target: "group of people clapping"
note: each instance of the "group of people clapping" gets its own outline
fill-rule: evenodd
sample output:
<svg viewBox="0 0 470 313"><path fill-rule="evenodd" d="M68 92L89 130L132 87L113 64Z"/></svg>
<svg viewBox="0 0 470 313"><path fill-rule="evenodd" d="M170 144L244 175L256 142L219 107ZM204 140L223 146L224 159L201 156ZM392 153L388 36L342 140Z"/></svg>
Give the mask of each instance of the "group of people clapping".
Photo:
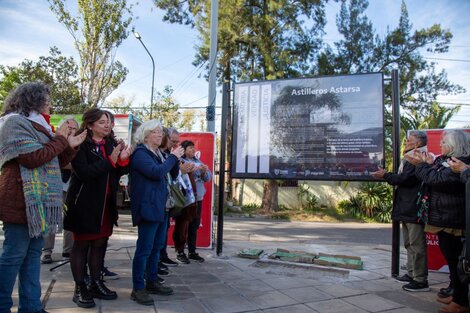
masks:
<svg viewBox="0 0 470 313"><path fill-rule="evenodd" d="M192 193L193 202L175 217L175 230L173 235L178 260L182 263L205 261L196 252L196 237L200 221L202 200L205 192L204 183L211 179L210 170L194 155L194 142L184 141L179 145L179 133L174 129L166 129L156 120L147 121L138 128L135 135L136 146L127 145L115 137L113 131L113 116L110 112L95 108L85 111L78 131L75 120L68 120L55 130L50 123L51 100L49 87L42 83L25 83L11 92L5 102L0 120L0 219L3 223L4 236L3 251L0 257L0 312L9 312L13 304L12 295L17 276L19 281L19 312L46 312L41 304L40 264L44 238L61 232L63 228L73 233L73 243L70 255L70 264L75 284L73 300L79 307L88 308L95 306L94 299L112 300L118 297L117 293L106 286L102 277L102 272L108 241L118 220L116 196L121 175L130 174L132 221L139 231L132 267L132 289L131 298L140 304L151 305L154 300L148 295L154 293L169 295L174 291L163 284L158 274L166 264L173 262L166 252L167 232L172 208L168 204L170 182L180 181L184 175L190 185L183 191ZM67 166L72 169L64 202L61 170ZM185 255L184 248L187 243L189 254Z"/></svg>

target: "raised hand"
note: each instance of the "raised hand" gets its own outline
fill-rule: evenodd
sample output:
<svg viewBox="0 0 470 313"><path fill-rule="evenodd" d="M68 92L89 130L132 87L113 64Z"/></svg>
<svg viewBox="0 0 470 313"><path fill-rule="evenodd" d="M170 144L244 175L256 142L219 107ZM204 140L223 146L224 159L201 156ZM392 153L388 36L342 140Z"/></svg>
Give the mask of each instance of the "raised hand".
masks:
<svg viewBox="0 0 470 313"><path fill-rule="evenodd" d="M180 146L178 147L172 148L171 153L171 154L175 155L178 159L182 157L180 156L183 156L184 152L184 148Z"/></svg>
<svg viewBox="0 0 470 313"><path fill-rule="evenodd" d="M375 172L370 173L370 175L374 178L379 179L383 178L386 172L384 169L380 168Z"/></svg>
<svg viewBox="0 0 470 313"><path fill-rule="evenodd" d="M114 163L116 163L118 160L120 154L122 150L122 143L121 143L114 147L114 148L110 156L111 161Z"/></svg>
<svg viewBox="0 0 470 313"><path fill-rule="evenodd" d="M427 158L427 154L424 154L419 151L420 150L415 149L411 155L409 154L405 154L404 157L408 162L416 166L424 162L425 162L426 158Z"/></svg>
<svg viewBox="0 0 470 313"><path fill-rule="evenodd" d="M77 135L71 135L67 137L66 137L70 147L73 148L74 148L80 145L86 138L87 132L86 128L83 132ZM69 130L67 129L66 129L67 131Z"/></svg>
<svg viewBox="0 0 470 313"><path fill-rule="evenodd" d="M121 152L119 156L119 157L121 160L125 160L129 159L134 149L135 148L131 145L127 146L125 146L123 150Z"/></svg>
<svg viewBox="0 0 470 313"><path fill-rule="evenodd" d="M57 128L55 133L57 137L59 135L64 137L67 138L69 137L69 131L67 123L68 122L64 123L59 127Z"/></svg>
<svg viewBox="0 0 470 313"><path fill-rule="evenodd" d="M186 162L184 163L180 163L180 171L184 174L186 174L192 172L196 170L195 164L194 164L190 162Z"/></svg>
<svg viewBox="0 0 470 313"><path fill-rule="evenodd" d="M468 165L458 159L454 157L450 158L452 159L447 160L447 162L449 165L452 171L456 173L459 173L469 168L470 168L470 165Z"/></svg>

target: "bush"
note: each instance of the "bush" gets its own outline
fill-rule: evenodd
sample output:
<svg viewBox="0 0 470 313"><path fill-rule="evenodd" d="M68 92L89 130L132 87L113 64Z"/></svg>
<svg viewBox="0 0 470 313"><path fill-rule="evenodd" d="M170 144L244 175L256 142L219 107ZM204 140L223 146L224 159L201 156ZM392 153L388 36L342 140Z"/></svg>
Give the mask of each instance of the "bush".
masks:
<svg viewBox="0 0 470 313"><path fill-rule="evenodd" d="M310 192L310 188L311 187L306 184L300 184L298 188L298 192L297 195L299 202L301 206L301 209L309 211L314 211L319 208L319 198L314 194Z"/></svg>
<svg viewBox="0 0 470 313"><path fill-rule="evenodd" d="M385 183L365 182L360 185L359 192L348 200L343 200L338 204L338 208L345 213L357 218L370 219L379 222L390 222L391 220L390 214L392 209L392 190L391 186Z"/></svg>

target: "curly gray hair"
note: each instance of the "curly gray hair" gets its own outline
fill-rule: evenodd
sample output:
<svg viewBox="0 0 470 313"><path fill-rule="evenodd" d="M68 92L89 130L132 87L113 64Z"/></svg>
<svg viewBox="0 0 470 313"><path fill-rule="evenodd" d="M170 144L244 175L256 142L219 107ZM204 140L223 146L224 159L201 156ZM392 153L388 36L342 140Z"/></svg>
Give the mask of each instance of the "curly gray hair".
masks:
<svg viewBox="0 0 470 313"><path fill-rule="evenodd" d="M22 84L12 91L10 92L5 101L3 108L3 115L11 113L18 113L23 115L28 116L31 111L40 112L44 106L46 106L50 100L49 98L50 94L50 88L45 84L41 82L31 82Z"/></svg>

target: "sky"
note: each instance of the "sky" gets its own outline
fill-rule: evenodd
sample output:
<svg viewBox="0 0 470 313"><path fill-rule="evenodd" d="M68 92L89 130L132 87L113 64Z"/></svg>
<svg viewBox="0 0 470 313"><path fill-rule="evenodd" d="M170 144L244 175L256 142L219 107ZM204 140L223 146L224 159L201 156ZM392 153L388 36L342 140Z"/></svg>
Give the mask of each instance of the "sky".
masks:
<svg viewBox="0 0 470 313"><path fill-rule="evenodd" d="M187 26L164 23L162 19L163 13L154 7L152 0L141 0L134 10L135 19L133 25L140 34L143 42L154 58L156 66L155 79L155 90L160 91L169 84L175 91L174 95L181 107L207 107L208 82L203 78L204 72L195 68L192 64L195 53L195 46L198 42L198 33ZM72 37L51 11L47 0L0 0L0 64L15 66L25 59L37 60L39 56L47 56L50 46L57 46L64 55L73 56L78 63L78 55L73 44ZM450 81L458 84L467 89L466 93L453 96L439 97L439 101L449 106L459 103L464 104L461 110L450 122L447 128L455 128L470 124L470 36L470 23L468 19L470 12L470 0L410 0L405 1L414 30L429 27L433 24L439 24L444 28L450 29L454 36L448 54L435 54L423 53L424 57L440 59L427 59L436 63L437 68L446 70ZM134 105L149 104L151 95L152 73L152 65L150 57L137 39L131 34L118 49L116 57L129 71L127 78L121 86L110 95L109 100L121 95L134 100ZM401 0L369 0L369 6L366 12L377 33L383 35L388 28L393 29L398 24ZM339 38L335 24L335 15L339 10L339 5L331 0L327 5L327 18L328 22L324 39L330 45ZM220 89L216 105L221 106ZM75 1L67 1L67 5L74 5ZM220 119L220 114L215 117Z"/></svg>

